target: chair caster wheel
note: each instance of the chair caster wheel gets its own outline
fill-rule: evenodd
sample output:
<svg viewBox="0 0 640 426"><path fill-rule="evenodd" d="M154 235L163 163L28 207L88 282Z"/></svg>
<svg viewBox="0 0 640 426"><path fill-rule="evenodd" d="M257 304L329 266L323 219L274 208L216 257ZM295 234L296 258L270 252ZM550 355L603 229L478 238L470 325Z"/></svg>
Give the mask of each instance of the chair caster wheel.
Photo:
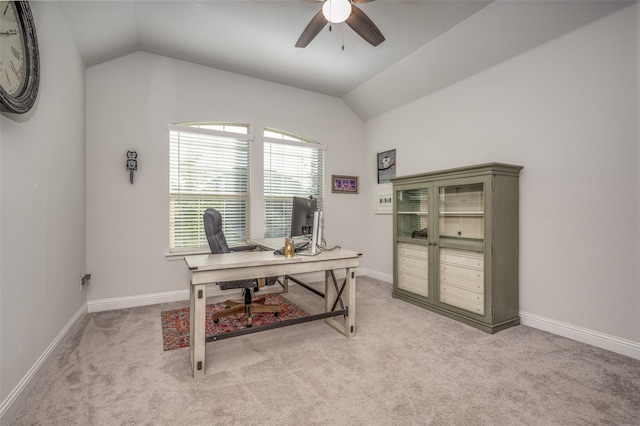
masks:
<svg viewBox="0 0 640 426"><path fill-rule="evenodd" d="M219 318L216 318L212 321L216 324L219 323Z"/></svg>
<svg viewBox="0 0 640 426"><path fill-rule="evenodd" d="M278 317L280 312L276 312L273 314L277 317Z"/></svg>

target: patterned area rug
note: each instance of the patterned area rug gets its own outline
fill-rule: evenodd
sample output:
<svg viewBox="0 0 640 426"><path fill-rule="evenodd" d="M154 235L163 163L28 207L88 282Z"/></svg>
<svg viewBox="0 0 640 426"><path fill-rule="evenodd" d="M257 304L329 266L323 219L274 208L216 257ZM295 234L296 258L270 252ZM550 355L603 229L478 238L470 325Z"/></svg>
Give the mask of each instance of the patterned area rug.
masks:
<svg viewBox="0 0 640 426"><path fill-rule="evenodd" d="M161 312L164 351L189 346L190 307ZM278 294L266 294L265 305L281 305L281 311L277 316L273 313L253 313L253 323L254 327L310 315ZM246 319L244 313L221 318L217 324L210 318L215 311L225 309L224 302L207 305L206 314L206 335L209 336L246 328Z"/></svg>

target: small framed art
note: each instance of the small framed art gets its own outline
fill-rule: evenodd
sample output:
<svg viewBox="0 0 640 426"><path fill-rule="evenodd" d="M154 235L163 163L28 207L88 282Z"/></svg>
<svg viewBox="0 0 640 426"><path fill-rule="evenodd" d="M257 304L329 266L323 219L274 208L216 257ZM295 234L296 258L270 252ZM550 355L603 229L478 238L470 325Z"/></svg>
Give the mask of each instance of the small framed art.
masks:
<svg viewBox="0 0 640 426"><path fill-rule="evenodd" d="M379 184L388 183L392 178L396 177L396 149L385 151L377 154L377 160L378 182Z"/></svg>
<svg viewBox="0 0 640 426"><path fill-rule="evenodd" d="M359 190L358 181L358 176L331 175L331 183L332 193L348 193L357 194Z"/></svg>
<svg viewBox="0 0 640 426"><path fill-rule="evenodd" d="M374 190L374 214L392 214L393 208L393 189L392 184L382 184L377 186Z"/></svg>

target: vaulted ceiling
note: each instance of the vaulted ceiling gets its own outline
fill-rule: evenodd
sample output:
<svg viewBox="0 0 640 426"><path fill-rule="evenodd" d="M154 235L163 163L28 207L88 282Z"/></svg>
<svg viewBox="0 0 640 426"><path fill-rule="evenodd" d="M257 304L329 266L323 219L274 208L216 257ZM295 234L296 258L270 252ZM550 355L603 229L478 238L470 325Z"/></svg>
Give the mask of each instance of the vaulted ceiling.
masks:
<svg viewBox="0 0 640 426"><path fill-rule="evenodd" d="M295 43L307 24L321 8L323 2L310 0L251 1L65 1L58 3L86 66L90 67L136 51L144 51L342 98L364 121L469 76L630 4L626 1L560 1L516 0L512 1L452 0L435 1L379 0L357 5L379 28L386 40L376 47L371 46L345 24L327 25L306 48L296 48Z"/></svg>

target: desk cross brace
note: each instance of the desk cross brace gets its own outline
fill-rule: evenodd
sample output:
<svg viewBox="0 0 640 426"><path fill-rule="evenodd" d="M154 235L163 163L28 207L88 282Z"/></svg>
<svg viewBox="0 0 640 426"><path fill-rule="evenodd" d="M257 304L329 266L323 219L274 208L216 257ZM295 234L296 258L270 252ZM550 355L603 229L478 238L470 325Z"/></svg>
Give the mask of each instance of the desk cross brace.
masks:
<svg viewBox="0 0 640 426"><path fill-rule="evenodd" d="M346 285L346 277L345 279L340 287L338 285L334 270L330 270L331 275L333 283L337 293L337 296L332 308L332 313L336 308L338 303L340 303L341 309L344 310L345 308L343 301L341 297ZM312 287L292 276L287 276L287 278L310 291L318 295L323 298L326 297L324 293Z"/></svg>
<svg viewBox="0 0 640 426"><path fill-rule="evenodd" d="M343 315L346 317L348 314L348 309L343 309L341 310L305 316L288 320L272 323L261 326L244 328L239 330L231 331L216 335L207 336L205 340L207 342L211 342L244 335L283 327L312 321L322 319Z"/></svg>

